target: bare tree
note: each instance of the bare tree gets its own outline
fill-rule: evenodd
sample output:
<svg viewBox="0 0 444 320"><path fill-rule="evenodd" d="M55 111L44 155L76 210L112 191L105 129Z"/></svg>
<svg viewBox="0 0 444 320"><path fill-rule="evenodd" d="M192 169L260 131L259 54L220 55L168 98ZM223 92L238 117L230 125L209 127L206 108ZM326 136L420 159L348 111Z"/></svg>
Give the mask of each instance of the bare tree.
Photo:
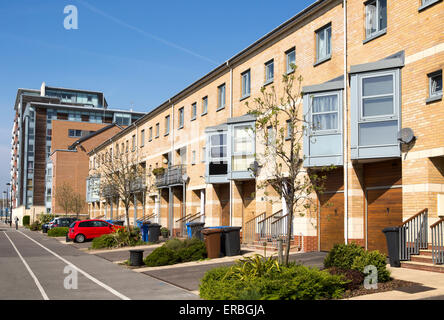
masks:
<svg viewBox="0 0 444 320"><path fill-rule="evenodd" d="M65 214L66 217L71 210L72 212L72 199L74 191L70 184L65 182L63 184L56 189L55 196L57 204L64 210Z"/></svg>
<svg viewBox="0 0 444 320"><path fill-rule="evenodd" d="M313 173L303 167L304 158L302 143L305 132L311 125L304 115L301 90L302 76L295 77L297 66L293 65L294 73L282 75L282 86L279 96L273 86L261 89L261 97L254 99L254 104L251 108L246 102L250 113L256 116L256 136L263 141L264 149L262 153L257 153L256 157L263 170L266 179L257 184L259 189L265 189L269 186L273 187L285 200L288 216L287 229L285 233L287 246L286 246L284 263L288 265L292 227L292 223L295 213L305 216L316 203L316 199L313 195L317 192L322 192L325 175Z"/></svg>
<svg viewBox="0 0 444 320"><path fill-rule="evenodd" d="M76 192L72 196L72 211L76 214L77 220L79 217L79 215L82 210L85 206L86 203L84 198L81 194Z"/></svg>
<svg viewBox="0 0 444 320"><path fill-rule="evenodd" d="M135 157L127 153L117 153L113 156L107 153L102 164L100 169L101 183L100 189L102 195L107 196L118 197L123 203L125 207L125 214L127 226L129 230L129 208L134 197L134 192L138 189L140 185L145 183L145 171L141 165L137 161Z"/></svg>

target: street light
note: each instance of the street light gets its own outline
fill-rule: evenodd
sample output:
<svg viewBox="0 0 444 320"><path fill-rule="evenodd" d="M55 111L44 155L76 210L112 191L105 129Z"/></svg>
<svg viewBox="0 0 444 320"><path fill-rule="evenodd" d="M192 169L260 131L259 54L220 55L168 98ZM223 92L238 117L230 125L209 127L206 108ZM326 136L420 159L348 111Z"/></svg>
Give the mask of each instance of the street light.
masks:
<svg viewBox="0 0 444 320"><path fill-rule="evenodd" d="M12 199L9 199L8 189L11 187L11 183L7 182L9 183L6 183L7 187L7 201L9 201L8 209L10 214L10 225L12 221ZM11 195L12 198L12 189L10 193Z"/></svg>
<svg viewBox="0 0 444 320"><path fill-rule="evenodd" d="M8 201L7 203L8 199L6 195L7 192L5 191L3 191L4 196L3 197L3 203L6 198L6 204L5 210L4 208L5 212L4 210L5 220L5 224L7 221L7 213L8 209L7 210L6 208L8 208Z"/></svg>

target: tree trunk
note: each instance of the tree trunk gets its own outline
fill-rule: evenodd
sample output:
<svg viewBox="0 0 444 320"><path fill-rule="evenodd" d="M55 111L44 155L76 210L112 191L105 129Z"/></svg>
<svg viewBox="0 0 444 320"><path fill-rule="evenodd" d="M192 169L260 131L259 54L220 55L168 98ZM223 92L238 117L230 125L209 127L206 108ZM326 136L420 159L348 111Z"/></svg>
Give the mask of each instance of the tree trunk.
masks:
<svg viewBox="0 0 444 320"><path fill-rule="evenodd" d="M285 265L288 265L289 261L290 247L291 235L292 227L291 229L293 218L293 204L292 202L288 204L287 205L287 215L288 213L287 220L287 232L286 239L287 245L285 251L285 257L284 262L285 260Z"/></svg>
<svg viewBox="0 0 444 320"><path fill-rule="evenodd" d="M129 215L129 206L125 206L126 218L127 226L127 230L130 231Z"/></svg>

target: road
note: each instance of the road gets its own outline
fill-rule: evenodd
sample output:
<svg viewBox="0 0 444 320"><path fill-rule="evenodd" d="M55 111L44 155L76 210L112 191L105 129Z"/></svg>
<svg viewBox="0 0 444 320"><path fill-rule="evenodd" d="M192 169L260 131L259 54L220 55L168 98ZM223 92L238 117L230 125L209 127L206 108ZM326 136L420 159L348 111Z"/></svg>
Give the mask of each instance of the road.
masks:
<svg viewBox="0 0 444 320"><path fill-rule="evenodd" d="M22 228L16 230L0 221L0 300L119 300L195 300L199 297L183 289L146 275L140 274L101 258L89 254L37 232L33 232Z"/></svg>

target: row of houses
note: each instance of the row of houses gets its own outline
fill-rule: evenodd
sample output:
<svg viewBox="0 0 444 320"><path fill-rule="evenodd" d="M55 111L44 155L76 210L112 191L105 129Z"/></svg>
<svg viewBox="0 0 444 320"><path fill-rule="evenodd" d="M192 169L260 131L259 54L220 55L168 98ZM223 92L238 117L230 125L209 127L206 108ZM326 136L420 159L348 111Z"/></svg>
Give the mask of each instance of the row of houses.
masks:
<svg viewBox="0 0 444 320"><path fill-rule="evenodd" d="M444 63L444 9L442 1L418 0L402 1L379 0L361 1L318 0L163 103L124 127L119 127L113 135L91 143L83 149L88 158L86 189L89 216L111 219L120 218L125 214L122 199L103 189L103 169L107 162L122 154L132 158L145 171L134 193L130 209L131 225L138 219L148 218L169 228L174 235L182 233L186 221L202 221L207 226L227 225L242 226L244 240L251 227L257 234L259 225L272 227L286 215L285 200L272 188L259 188L260 183L267 179L266 170L253 170L261 160L256 156L266 148L258 134L252 134L256 119L248 112L263 90L275 89L278 96L283 93L282 75L302 76L301 101L304 115L318 126L308 128L303 139L304 167L307 173L333 165L335 169L326 172L325 191L314 196L317 208L284 223L292 223L294 245L305 251L328 250L336 243L355 242L370 250L377 249L387 253L383 229L388 226L399 225L427 207L429 225L436 223L444 213L444 108L442 100L442 71ZM287 130L286 119L282 119L283 130ZM261 166L266 169L267 163L262 161Z"/></svg>

